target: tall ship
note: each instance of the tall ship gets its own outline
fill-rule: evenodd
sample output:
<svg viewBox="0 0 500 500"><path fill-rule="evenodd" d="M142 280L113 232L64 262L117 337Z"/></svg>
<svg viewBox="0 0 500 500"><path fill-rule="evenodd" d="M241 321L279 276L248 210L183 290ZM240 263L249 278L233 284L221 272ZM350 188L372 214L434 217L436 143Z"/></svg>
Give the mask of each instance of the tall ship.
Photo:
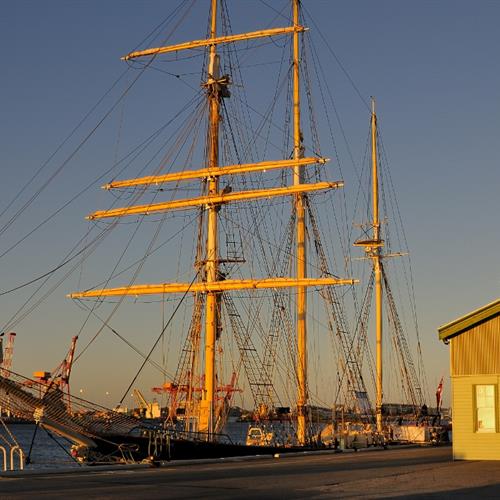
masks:
<svg viewBox="0 0 500 500"><path fill-rule="evenodd" d="M144 370L156 366L164 381L154 389L165 409L146 419L97 405L68 392L71 363L42 380L28 379L4 369L0 381L0 404L73 442L72 456L84 462L159 460L237 456L336 447L361 435L367 444L385 444L391 437L384 405L382 337L383 313L382 296L385 292L389 321L395 332L391 339L400 378L398 395L415 414L424 404L421 379L395 306L383 260L402 254L385 252L379 208L377 129L374 100L371 111L371 150L372 220L363 226L364 236L356 241L373 265L365 284L354 277L352 262L346 258L348 238L340 235L336 250L332 237L323 235L342 223L342 180L336 177L335 162L321 153L319 129L310 79L318 70L314 46L307 40L300 0L290 0L290 11L279 12L275 19L288 20L282 27L261 27L257 30L233 34L226 1L211 0L206 38L132 51L121 59L141 73L146 69L164 70L171 64L202 60L202 81L174 133L144 167L157 163L151 174L124 179L118 176L102 187L113 196L113 206L86 216L97 232L95 247L106 233L133 226L133 237L121 247L118 262L102 283L68 294L88 315L86 320L97 319L101 326L77 356L73 342L70 362L78 358L104 330L110 330L142 358L121 402L131 393ZM282 54L268 110L252 120L241 68L247 53L269 45ZM141 303L161 304L163 318L159 334L145 351L111 327L116 311ZM227 432L228 415L238 393L251 398L253 424L240 440ZM133 240L147 226L155 227L142 256L129 266L123 259ZM175 337L179 347L174 370L154 358L169 337ZM376 363L371 366L368 326L373 293L376 313ZM172 14L168 41L186 13L179 6ZM169 252L159 257L159 237L166 230ZM269 85L270 77L265 72L260 90ZM157 281L164 271L170 273L169 281ZM331 359L325 355L326 345L331 345ZM340 212L331 199L340 198ZM276 117L279 106L283 117Z"/></svg>

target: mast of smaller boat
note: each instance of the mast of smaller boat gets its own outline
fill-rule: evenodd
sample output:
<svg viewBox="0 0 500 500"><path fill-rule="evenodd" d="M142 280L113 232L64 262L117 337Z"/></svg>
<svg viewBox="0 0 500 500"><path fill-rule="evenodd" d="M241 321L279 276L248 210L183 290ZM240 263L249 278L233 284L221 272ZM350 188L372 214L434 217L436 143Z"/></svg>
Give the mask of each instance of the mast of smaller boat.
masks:
<svg viewBox="0 0 500 500"><path fill-rule="evenodd" d="M373 217L372 221L373 237L371 252L375 279L376 341L376 421L377 431L380 435L383 429L382 420L383 386L383 369L382 338L383 328L382 305L381 256L380 248L384 244L380 238L379 203L378 186L377 141L377 120L375 110L375 100L372 96L371 103L371 137L372 169L372 211Z"/></svg>

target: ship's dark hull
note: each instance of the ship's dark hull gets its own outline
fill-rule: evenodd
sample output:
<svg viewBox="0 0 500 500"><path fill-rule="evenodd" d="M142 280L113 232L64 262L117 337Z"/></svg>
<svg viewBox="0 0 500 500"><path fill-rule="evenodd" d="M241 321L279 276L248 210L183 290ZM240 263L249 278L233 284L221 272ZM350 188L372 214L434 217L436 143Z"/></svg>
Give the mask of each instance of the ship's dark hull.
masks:
<svg viewBox="0 0 500 500"><path fill-rule="evenodd" d="M94 456L95 460L89 459L88 462L106 460L106 457L115 459L139 462L146 460L153 462L176 460L191 460L266 455L305 451L309 451L318 448L293 446L294 447L245 445L234 443L171 437L163 435L151 435L147 436L107 436L105 440L95 439L97 446L88 457Z"/></svg>

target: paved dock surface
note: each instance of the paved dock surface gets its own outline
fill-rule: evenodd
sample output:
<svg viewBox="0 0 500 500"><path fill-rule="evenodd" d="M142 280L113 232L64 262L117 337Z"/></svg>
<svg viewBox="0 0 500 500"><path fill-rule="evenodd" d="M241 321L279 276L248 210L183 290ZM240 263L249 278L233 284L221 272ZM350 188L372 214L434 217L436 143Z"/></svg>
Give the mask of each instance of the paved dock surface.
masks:
<svg viewBox="0 0 500 500"><path fill-rule="evenodd" d="M500 461L452 462L450 447L433 448L410 448L337 454L319 454L307 456L286 456L235 462L168 466L156 469L144 468L133 470L107 470L91 469L87 471L0 477L0 496L2 500L26 498L49 499L159 499L164 498L187 499L198 498L235 499L289 499L304 498L313 499L336 498L500 498Z"/></svg>

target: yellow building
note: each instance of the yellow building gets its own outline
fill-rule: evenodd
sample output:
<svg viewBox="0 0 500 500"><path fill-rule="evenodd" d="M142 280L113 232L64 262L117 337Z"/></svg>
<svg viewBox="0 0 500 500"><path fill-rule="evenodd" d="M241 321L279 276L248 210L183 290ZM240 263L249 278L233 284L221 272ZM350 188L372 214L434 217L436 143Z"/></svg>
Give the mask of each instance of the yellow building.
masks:
<svg viewBox="0 0 500 500"><path fill-rule="evenodd" d="M450 345L450 366L452 386L453 450L453 459L490 460L500 460L500 299L487 305L439 328L439 339Z"/></svg>

